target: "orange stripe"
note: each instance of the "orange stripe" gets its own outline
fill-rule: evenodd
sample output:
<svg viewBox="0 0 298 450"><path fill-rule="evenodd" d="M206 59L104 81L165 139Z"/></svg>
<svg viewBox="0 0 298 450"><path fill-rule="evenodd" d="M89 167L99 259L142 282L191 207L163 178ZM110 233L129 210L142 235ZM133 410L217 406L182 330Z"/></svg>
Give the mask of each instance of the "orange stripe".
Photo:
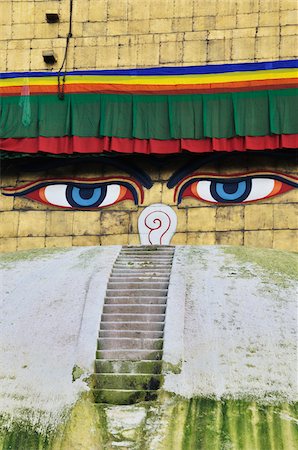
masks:
<svg viewBox="0 0 298 450"><path fill-rule="evenodd" d="M278 194L280 190L281 190L283 185L279 180L275 180L274 187L271 193L270 194L270 195L274 195Z"/></svg>
<svg viewBox="0 0 298 450"><path fill-rule="evenodd" d="M298 87L298 82L297 78L292 78L288 79L281 79L238 82L206 84L174 85L148 85L98 84L75 84L65 85L65 93L86 93L84 92L104 93L108 92L113 93L161 93L169 94L182 93L227 92L232 91L268 89L279 89L289 87ZM31 85L29 88L31 94L51 94L57 92L57 86L49 85ZM0 93L3 95L21 95L22 86L9 86L5 87L0 87Z"/></svg>

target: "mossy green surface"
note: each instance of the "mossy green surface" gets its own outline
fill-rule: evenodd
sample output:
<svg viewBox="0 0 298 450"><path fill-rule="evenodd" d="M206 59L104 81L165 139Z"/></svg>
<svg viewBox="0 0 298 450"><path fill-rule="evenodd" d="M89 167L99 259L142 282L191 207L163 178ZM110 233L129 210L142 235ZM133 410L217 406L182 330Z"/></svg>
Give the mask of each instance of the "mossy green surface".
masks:
<svg viewBox="0 0 298 450"><path fill-rule="evenodd" d="M15 263L21 262L32 261L38 259L46 259L51 256L61 254L71 250L71 248L53 248L49 249L35 249L15 252L5 253L0 253L0 269L8 269L13 268Z"/></svg>
<svg viewBox="0 0 298 450"><path fill-rule="evenodd" d="M101 404L94 404L90 394L84 394L74 406L67 419L55 432L38 433L31 424L14 425L8 431L0 433L0 450L107 450L113 448L112 443L116 439L121 449L121 439L131 444L127 448L135 450L296 450L298 445L297 404L282 404L266 405L252 401L229 399L220 400L204 398L186 399L161 391L157 401L146 402L131 406L116 406ZM136 425L137 429L121 427L118 422L117 437L108 421L107 410L111 414L119 412L120 407L125 419L127 413L144 411L144 419Z"/></svg>
<svg viewBox="0 0 298 450"><path fill-rule="evenodd" d="M225 254L232 255L242 264L250 263L254 265L257 271L253 274L249 270L251 276L266 274L275 284L283 286L287 285L287 282L293 280L298 280L298 253L281 251L279 250L265 249L236 246L238 247L222 247ZM258 273L258 268L261 269Z"/></svg>
<svg viewBox="0 0 298 450"><path fill-rule="evenodd" d="M295 450L298 444L297 411L297 405L280 404L272 405L264 405L251 401L231 399L219 400L203 398L184 399L174 396L170 398L165 395L164 400L165 407L161 406L159 420L166 425L160 437L160 443L155 450L223 450L227 449L240 450ZM163 421L165 416L167 420Z"/></svg>

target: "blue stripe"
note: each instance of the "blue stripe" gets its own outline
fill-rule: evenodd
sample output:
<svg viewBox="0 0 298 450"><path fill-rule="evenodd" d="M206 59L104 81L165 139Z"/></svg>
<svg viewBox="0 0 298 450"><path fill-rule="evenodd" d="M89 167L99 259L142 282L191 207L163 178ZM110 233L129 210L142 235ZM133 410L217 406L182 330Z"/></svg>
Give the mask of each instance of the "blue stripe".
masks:
<svg viewBox="0 0 298 450"><path fill-rule="evenodd" d="M174 75L211 74L234 72L239 72L263 70L282 69L289 69L298 68L298 60L284 60L282 61L275 61L255 63L228 64L218 65L193 66L183 67L164 67L150 68L130 69L108 70L86 70L68 71L66 75L94 75L121 76L125 75L132 76ZM34 77L57 77L59 72L44 72L18 72L0 73L0 78L5 79L11 78Z"/></svg>

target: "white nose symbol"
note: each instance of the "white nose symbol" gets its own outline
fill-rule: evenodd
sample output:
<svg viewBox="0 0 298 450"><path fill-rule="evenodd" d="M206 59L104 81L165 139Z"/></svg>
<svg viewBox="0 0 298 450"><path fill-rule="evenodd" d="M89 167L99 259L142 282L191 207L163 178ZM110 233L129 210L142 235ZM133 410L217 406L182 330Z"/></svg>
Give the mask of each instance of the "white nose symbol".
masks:
<svg viewBox="0 0 298 450"><path fill-rule="evenodd" d="M141 244L142 245L168 245L170 242L172 237L176 230L177 222L177 217L175 212L170 206L162 204L154 204L145 208L140 215L138 219L138 226Z"/></svg>

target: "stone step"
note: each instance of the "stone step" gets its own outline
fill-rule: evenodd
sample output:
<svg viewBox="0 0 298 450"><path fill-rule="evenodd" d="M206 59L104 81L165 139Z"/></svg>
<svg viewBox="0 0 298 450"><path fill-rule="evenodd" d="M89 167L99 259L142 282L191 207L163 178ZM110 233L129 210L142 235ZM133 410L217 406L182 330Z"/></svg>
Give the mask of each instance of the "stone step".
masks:
<svg viewBox="0 0 298 450"><path fill-rule="evenodd" d="M96 350L96 359L125 360L135 361L150 360L160 360L162 357L162 350L142 349L132 349L112 350Z"/></svg>
<svg viewBox="0 0 298 450"><path fill-rule="evenodd" d="M141 276L164 277L170 277L170 271L167 269L161 268L157 271L150 269L152 268L146 269L130 268L127 268L123 269L113 269L111 273L111 277L117 276L115 277L134 276L136 277Z"/></svg>
<svg viewBox="0 0 298 450"><path fill-rule="evenodd" d="M92 384L95 389L108 389L141 390L154 390L159 389L161 383L162 377L161 375L151 374L128 374L124 373L118 374L112 374L110 373L106 374L100 373L102 374L93 374L91 377Z"/></svg>
<svg viewBox="0 0 298 450"><path fill-rule="evenodd" d="M145 339L147 338L152 339L156 339L163 338L163 331L148 331L128 330L103 330L99 332L99 337L102 338L132 338Z"/></svg>
<svg viewBox="0 0 298 450"><path fill-rule="evenodd" d="M123 246L115 262L108 282L97 344L99 348L96 352L95 371L93 378L93 388L94 401L98 403L121 404L131 404L141 401L155 400L161 383L163 336L167 296L174 253L174 247L168 246Z"/></svg>
<svg viewBox="0 0 298 450"><path fill-rule="evenodd" d="M172 264L166 263L167 262L162 263L158 262L139 262L131 263L119 262L115 262L113 268L116 269L128 269L126 268L135 269L149 269L157 271L159 271L159 269L166 269L170 272Z"/></svg>
<svg viewBox="0 0 298 450"><path fill-rule="evenodd" d="M149 290L156 289L167 289L169 284L168 281L162 282L156 281L158 282L137 281L139 282L130 282L126 280L124 280L119 282L109 281L107 287L107 291L111 290L112 289L117 290L117 292L123 290L136 290L151 289Z"/></svg>
<svg viewBox="0 0 298 450"><path fill-rule="evenodd" d="M144 401L151 401L157 399L157 390L150 391L138 390L126 390L104 389L94 389L93 392L94 403L105 403L119 405L127 405L136 403Z"/></svg>
<svg viewBox="0 0 298 450"><path fill-rule="evenodd" d="M151 261L152 259L156 260L165 261L163 260L173 261L174 256L171 252L171 254L157 254L153 255L143 254L134 255L134 254L127 253L117 257L115 262L120 261L123 259L131 261Z"/></svg>
<svg viewBox="0 0 298 450"><path fill-rule="evenodd" d="M167 267L172 265L172 260L168 259L163 259L159 258L157 259L139 259L141 260L135 259L120 259L115 262L114 267L118 267L120 265L125 265L129 267L136 267L157 266L164 265Z"/></svg>
<svg viewBox="0 0 298 450"><path fill-rule="evenodd" d="M104 314L141 314L164 314L166 309L166 305L139 304L129 303L131 304L112 304L104 305L103 310Z"/></svg>
<svg viewBox="0 0 298 450"><path fill-rule="evenodd" d="M149 274L147 275L140 275L138 276L127 274L121 276L117 275L111 275L109 281L109 282L114 283L125 283L123 282L132 283L141 283L146 282L146 283L150 282L157 283L167 283L167 287L169 282L170 276L153 276Z"/></svg>
<svg viewBox="0 0 298 450"><path fill-rule="evenodd" d="M131 264L138 263L144 263L148 262L150 263L154 262L161 263L165 262L168 263L172 263L173 257L163 256L146 257L141 256L137 257L138 256L133 256L129 257L121 256L120 258L119 256L115 262L118 263L123 262Z"/></svg>
<svg viewBox="0 0 298 450"><path fill-rule="evenodd" d="M164 327L164 322L162 319L161 321L149 322L137 321L131 322L133 321L115 321L117 322L109 321L101 322L100 328L101 332L103 330L121 330L144 331L163 331Z"/></svg>
<svg viewBox="0 0 298 450"><path fill-rule="evenodd" d="M144 338L146 339L138 338L121 338L117 337L115 338L99 338L97 343L98 350L125 350L136 349L157 350L161 350L163 346L163 339L152 339Z"/></svg>
<svg viewBox="0 0 298 450"><path fill-rule="evenodd" d="M164 322L165 316L164 314L110 314L112 313L107 314L103 313L102 316L102 322L129 322L127 321L134 322Z"/></svg>
<svg viewBox="0 0 298 450"><path fill-rule="evenodd" d="M137 273L141 275L147 275L152 274L155 276L169 276L170 274L170 268L161 264L158 270L154 270L150 264L150 267L144 266L140 266L138 263L138 267L136 267L132 265L125 265L125 266L121 268L122 267L113 266L111 274L118 273L130 273L135 274Z"/></svg>
<svg viewBox="0 0 298 450"><path fill-rule="evenodd" d="M173 252L169 250L165 251L161 251L155 250L157 251L136 251L138 252L132 251L122 251L119 253L118 258L125 256L130 256L134 258L141 257L155 257L160 256L169 257L173 257L174 253Z"/></svg>
<svg viewBox="0 0 298 450"><path fill-rule="evenodd" d="M111 360L95 359L95 371L100 373L143 373L160 374L162 369L162 361L160 360L156 361L152 360L132 361L115 360Z"/></svg>
<svg viewBox="0 0 298 450"><path fill-rule="evenodd" d="M133 250L134 251L159 251L157 250L163 251L170 250L174 251L175 249L175 247L170 245L124 245L121 251Z"/></svg>
<svg viewBox="0 0 298 450"><path fill-rule="evenodd" d="M172 247L161 246L157 247L152 246L150 246L145 247L134 247L136 248L128 247L122 247L121 253L132 252L133 254L140 253L150 253L163 252L168 253L166 252L171 252L173 253L175 249Z"/></svg>
<svg viewBox="0 0 298 450"><path fill-rule="evenodd" d="M121 251L131 250L138 251L153 251L162 250L160 251L170 250L174 251L175 249L175 247L171 245L124 245Z"/></svg>
<svg viewBox="0 0 298 450"><path fill-rule="evenodd" d="M106 292L106 297L121 297L125 296L134 297L147 296L151 296L151 295L155 297L158 296L167 296L167 289L133 289L135 290L127 289L107 289Z"/></svg>
<svg viewBox="0 0 298 450"><path fill-rule="evenodd" d="M116 304L147 304L145 305L153 304L157 305L158 304L166 304L166 297L162 296L163 297L110 297L105 299L105 305Z"/></svg>

